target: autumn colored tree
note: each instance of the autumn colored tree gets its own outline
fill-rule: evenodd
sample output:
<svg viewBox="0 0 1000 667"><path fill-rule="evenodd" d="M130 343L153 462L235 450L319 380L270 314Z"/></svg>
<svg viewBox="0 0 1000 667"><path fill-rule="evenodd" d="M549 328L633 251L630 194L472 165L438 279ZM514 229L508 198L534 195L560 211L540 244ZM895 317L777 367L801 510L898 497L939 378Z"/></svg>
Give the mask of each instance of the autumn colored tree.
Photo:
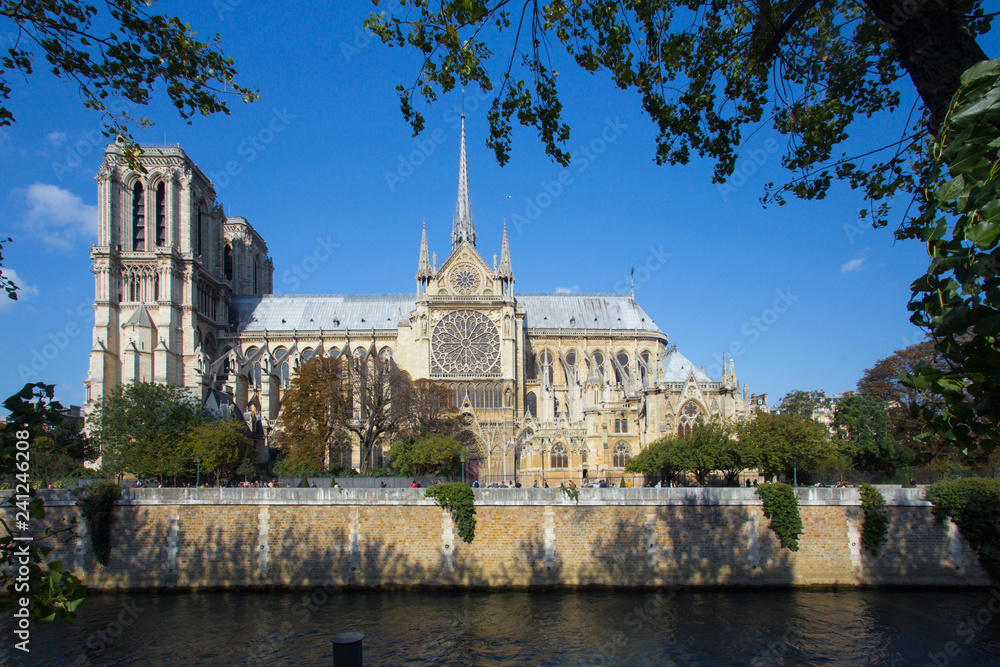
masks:
<svg viewBox="0 0 1000 667"><path fill-rule="evenodd" d="M337 357L315 356L301 364L290 380L290 385L283 398L278 426L282 447L286 453L285 465L292 469L303 468L319 471L334 461L342 460L350 455L349 435L346 425L352 414L351 400L344 363Z"/></svg>

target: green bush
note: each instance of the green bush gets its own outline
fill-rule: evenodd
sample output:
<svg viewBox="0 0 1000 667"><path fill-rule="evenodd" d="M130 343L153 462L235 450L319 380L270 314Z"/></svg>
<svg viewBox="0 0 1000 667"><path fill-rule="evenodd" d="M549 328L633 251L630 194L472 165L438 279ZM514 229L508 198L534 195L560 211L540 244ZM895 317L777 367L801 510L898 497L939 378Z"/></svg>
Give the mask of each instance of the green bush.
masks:
<svg viewBox="0 0 1000 667"><path fill-rule="evenodd" d="M863 484L859 487L864 519L861 539L862 543L874 556L878 556L878 551L888 532L889 521L886 509L886 503L882 494L870 484Z"/></svg>
<svg viewBox="0 0 1000 667"><path fill-rule="evenodd" d="M798 551L798 538L804 531L796 497L790 485L779 483L765 483L757 488L756 493L762 500L764 514L770 521L770 526L782 545L792 551Z"/></svg>
<svg viewBox="0 0 1000 667"><path fill-rule="evenodd" d="M121 487L116 483L108 481L99 481L81 490L78 503L82 513L87 523L88 530L96 561L102 565L106 566L110 558L110 546L114 504L122 495Z"/></svg>
<svg viewBox="0 0 1000 667"><path fill-rule="evenodd" d="M425 490L425 497L436 499L441 507L450 511L460 537L467 543L471 543L474 539L476 523L473 492L469 486L460 482L433 485Z"/></svg>
<svg viewBox="0 0 1000 667"><path fill-rule="evenodd" d="M947 517L954 521L963 536L977 553L981 563L993 579L1000 581L1000 480L974 477L934 484L926 490L926 499L934 504L934 513L941 520Z"/></svg>
<svg viewBox="0 0 1000 667"><path fill-rule="evenodd" d="M568 487L561 484L560 489L561 493L568 498L574 500L577 505L579 502L579 489L575 487Z"/></svg>

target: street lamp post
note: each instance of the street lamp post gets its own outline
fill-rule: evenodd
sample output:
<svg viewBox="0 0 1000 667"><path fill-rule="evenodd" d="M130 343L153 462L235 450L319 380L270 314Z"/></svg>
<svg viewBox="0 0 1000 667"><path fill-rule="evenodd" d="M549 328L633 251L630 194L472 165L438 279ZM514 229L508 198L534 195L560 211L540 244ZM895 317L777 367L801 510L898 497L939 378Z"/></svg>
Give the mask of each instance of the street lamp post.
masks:
<svg viewBox="0 0 1000 667"><path fill-rule="evenodd" d="M465 466L466 456L463 452L460 456L461 463L462 469L462 480L463 484L464 484L466 480L465 475Z"/></svg>
<svg viewBox="0 0 1000 667"><path fill-rule="evenodd" d="M196 457L197 469L196 484L196 488L200 488L200 455Z"/></svg>

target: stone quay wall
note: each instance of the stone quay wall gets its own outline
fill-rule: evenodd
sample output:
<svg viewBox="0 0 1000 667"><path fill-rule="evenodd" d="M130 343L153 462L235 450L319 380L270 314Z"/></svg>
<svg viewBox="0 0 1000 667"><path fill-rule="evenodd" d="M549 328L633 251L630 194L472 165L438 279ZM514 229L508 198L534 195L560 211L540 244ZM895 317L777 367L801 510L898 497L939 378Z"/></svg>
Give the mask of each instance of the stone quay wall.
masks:
<svg viewBox="0 0 1000 667"><path fill-rule="evenodd" d="M890 520L889 536L876 558L861 546L862 509L856 489L798 489L797 493L805 530L796 553L781 547L752 488L581 489L578 504L556 489L476 489L476 538L470 545L459 540L451 516L417 489L128 489L115 507L110 562L104 567L94 560L86 526L72 491L40 491L48 516L31 527L40 538L45 527L71 526L47 559L63 561L96 590L344 586L349 587L503 587L610 586L614 587L876 585L901 586L987 586L989 582L974 553L951 522L936 520L920 489L884 489Z"/></svg>

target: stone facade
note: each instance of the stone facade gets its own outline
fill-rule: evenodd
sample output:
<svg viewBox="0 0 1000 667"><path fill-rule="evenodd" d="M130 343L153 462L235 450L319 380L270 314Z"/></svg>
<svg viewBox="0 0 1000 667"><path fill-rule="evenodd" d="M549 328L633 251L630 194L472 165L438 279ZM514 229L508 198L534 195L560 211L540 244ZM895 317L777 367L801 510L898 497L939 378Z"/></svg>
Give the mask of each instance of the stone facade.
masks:
<svg viewBox="0 0 1000 667"><path fill-rule="evenodd" d="M116 506L109 566L97 565L71 491L42 491L49 525L57 528L77 516L73 539L56 545L48 559L60 559L84 578L86 585L99 589L354 586L358 587L437 586L478 587L611 586L648 587L691 586L881 585L986 586L989 582L975 555L952 523L936 521L920 490L884 489L890 518L888 538L877 558L860 546L860 502L856 489L802 489L798 493L805 530L797 553L780 547L751 489L583 489L577 504L554 489L481 489L476 491L476 539L468 545L457 538L451 516L417 490L305 489L131 489Z"/></svg>
<svg viewBox="0 0 1000 667"><path fill-rule="evenodd" d="M417 257L416 291L408 295L271 295L272 267L264 240L244 218L225 217L210 182L180 148L146 148L142 158L147 174L129 168L117 146L109 146L99 175L100 237L93 249L96 321L88 387L88 409L115 385L141 379L184 384L212 409L231 406L248 418L263 438L280 425L281 398L299 364L315 355L389 355L413 379L430 378L448 386L472 436L468 476L489 481L518 479L524 484L620 477L627 459L666 434L687 431L701 418L747 419L766 406L766 395L758 397L738 382L733 362L723 363L719 379L711 378L668 343L668 337L629 294L522 294L515 291L515 274L505 224L491 264L479 253L469 197L463 124L457 201L450 252L441 265L428 246L425 226Z"/></svg>

